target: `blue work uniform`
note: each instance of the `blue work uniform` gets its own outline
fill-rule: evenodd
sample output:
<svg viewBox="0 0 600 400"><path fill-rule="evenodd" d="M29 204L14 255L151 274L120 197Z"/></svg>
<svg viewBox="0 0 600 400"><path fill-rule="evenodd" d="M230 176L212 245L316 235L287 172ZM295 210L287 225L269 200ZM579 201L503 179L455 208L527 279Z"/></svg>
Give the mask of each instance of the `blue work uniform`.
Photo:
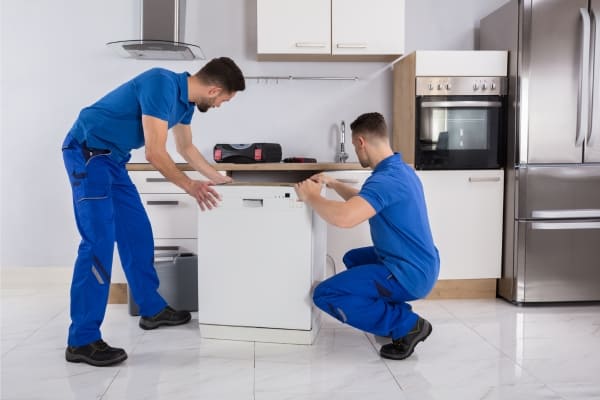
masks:
<svg viewBox="0 0 600 400"><path fill-rule="evenodd" d="M381 336L391 337L395 339L405 336L417 322L418 317L407 302L424 297L431 291L439 274L439 253L433 242L421 183L413 169L404 162L399 154L394 154L381 161L375 168L372 174L365 182L358 194L372 206L376 213L369 221L373 246L351 250L342 259L348 269L324 281L316 287L313 296L314 303L321 309L341 321L362 330Z"/></svg>
<svg viewBox="0 0 600 400"><path fill-rule="evenodd" d="M152 316L162 310L167 304L157 291L160 282L153 264L154 246L151 225L136 188L128 175L126 164L130 157L130 150L144 146L144 134L142 124L142 115L149 115L167 121L169 128L177 124L190 124L195 104L188 99L188 73L175 73L164 69L154 68L141 74L112 91L92 105L83 109L65 139L62 148L64 163L72 188L74 212L81 239L74 267L71 289L71 322L68 339L68 346L82 346L101 339L100 326L104 318L109 291L114 247L116 241L120 258L133 298L139 306L141 316Z"/></svg>

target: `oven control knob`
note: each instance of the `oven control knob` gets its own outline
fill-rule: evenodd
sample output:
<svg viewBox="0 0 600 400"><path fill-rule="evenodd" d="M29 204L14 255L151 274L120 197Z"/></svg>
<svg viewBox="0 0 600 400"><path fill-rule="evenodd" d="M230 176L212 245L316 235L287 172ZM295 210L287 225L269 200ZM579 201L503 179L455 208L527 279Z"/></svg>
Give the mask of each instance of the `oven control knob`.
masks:
<svg viewBox="0 0 600 400"><path fill-rule="evenodd" d="M473 86L473 90L475 90L475 91L479 89L479 85L476 83L474 83Z"/></svg>
<svg viewBox="0 0 600 400"><path fill-rule="evenodd" d="M437 88L438 90L442 90L443 88L442 84L438 83Z"/></svg>
<svg viewBox="0 0 600 400"><path fill-rule="evenodd" d="M487 88L487 86L485 82L483 84L482 82L481 88L482 90L486 90Z"/></svg>
<svg viewBox="0 0 600 400"><path fill-rule="evenodd" d="M493 82L491 82L490 87L492 90L496 89L496 84Z"/></svg>
<svg viewBox="0 0 600 400"><path fill-rule="evenodd" d="M428 89L431 90L435 89L434 88L433 84L431 83L428 84Z"/></svg>
<svg viewBox="0 0 600 400"><path fill-rule="evenodd" d="M449 83L446 84L446 89L449 90L451 90L451 84Z"/></svg>

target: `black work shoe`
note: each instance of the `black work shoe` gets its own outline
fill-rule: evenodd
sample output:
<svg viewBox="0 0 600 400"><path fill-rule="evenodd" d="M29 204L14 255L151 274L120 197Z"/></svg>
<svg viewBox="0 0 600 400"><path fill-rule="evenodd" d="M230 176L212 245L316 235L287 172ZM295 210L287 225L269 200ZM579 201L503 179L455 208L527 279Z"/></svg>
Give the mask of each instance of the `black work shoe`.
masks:
<svg viewBox="0 0 600 400"><path fill-rule="evenodd" d="M166 306L162 311L151 317L140 317L139 325L142 329L149 330L157 328L163 325L172 326L184 324L191 320L191 316L190 312L186 311L177 311L170 307L171 306Z"/></svg>
<svg viewBox="0 0 600 400"><path fill-rule="evenodd" d="M67 361L76 363L83 362L95 366L107 366L117 364L127 359L127 355L124 349L111 347L101 339L87 345L74 347L70 346L66 347L65 356Z"/></svg>
<svg viewBox="0 0 600 400"><path fill-rule="evenodd" d="M412 354L416 345L420 342L424 341L432 332L432 326L428 321L420 317L413 328L408 334L401 338L393 340L392 343L382 346L380 350L380 355L385 358L400 360L407 358Z"/></svg>

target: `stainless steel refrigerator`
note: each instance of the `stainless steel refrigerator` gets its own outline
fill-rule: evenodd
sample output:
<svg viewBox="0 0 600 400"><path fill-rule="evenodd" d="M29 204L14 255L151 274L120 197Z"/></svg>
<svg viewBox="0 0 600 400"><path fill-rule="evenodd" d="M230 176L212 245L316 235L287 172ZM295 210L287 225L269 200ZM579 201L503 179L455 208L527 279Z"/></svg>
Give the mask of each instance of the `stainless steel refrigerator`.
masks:
<svg viewBox="0 0 600 400"><path fill-rule="evenodd" d="M480 21L480 48L487 50L509 50L508 132L505 198L503 269L498 294L515 303L586 301L600 301L600 0L512 0Z"/></svg>

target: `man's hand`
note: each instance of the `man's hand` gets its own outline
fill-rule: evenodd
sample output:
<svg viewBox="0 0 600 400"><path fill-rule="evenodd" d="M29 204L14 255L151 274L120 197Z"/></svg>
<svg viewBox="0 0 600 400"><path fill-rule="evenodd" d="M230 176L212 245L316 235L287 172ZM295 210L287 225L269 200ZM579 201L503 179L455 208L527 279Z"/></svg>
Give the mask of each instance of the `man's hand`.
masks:
<svg viewBox="0 0 600 400"><path fill-rule="evenodd" d="M205 181L193 180L187 193L196 199L201 210L204 211L207 209L210 210L214 207L217 207L218 202L221 198L218 192L217 193L213 187L214 183L210 181Z"/></svg>
<svg viewBox="0 0 600 400"><path fill-rule="evenodd" d="M330 187L330 184L335 181L335 179L328 175L324 173L319 173L310 177L309 179L315 182L326 185L328 187Z"/></svg>
<svg viewBox="0 0 600 400"><path fill-rule="evenodd" d="M216 184L224 184L233 182L233 180L231 177L224 175L219 174L212 179L212 181Z"/></svg>
<svg viewBox="0 0 600 400"><path fill-rule="evenodd" d="M322 185L318 182L312 179L312 177L294 185L294 187L299 199L304 202L309 202L311 198L314 198L314 196L320 196Z"/></svg>

